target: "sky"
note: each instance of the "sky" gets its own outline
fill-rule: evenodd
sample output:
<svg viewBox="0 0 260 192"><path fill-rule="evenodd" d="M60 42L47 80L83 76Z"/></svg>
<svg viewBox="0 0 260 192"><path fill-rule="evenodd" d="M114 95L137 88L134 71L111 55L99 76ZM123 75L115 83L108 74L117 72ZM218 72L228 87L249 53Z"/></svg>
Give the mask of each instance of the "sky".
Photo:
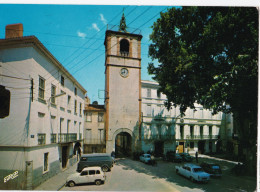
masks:
<svg viewBox="0 0 260 192"><path fill-rule="evenodd" d="M142 60L141 65L141 80L152 80L152 76L148 74L147 69L148 63L152 61L148 56L148 48L150 43L149 36L152 31L151 25L160 17L160 12L165 12L168 8L172 7L173 3L165 2L165 0L160 1L164 6L156 4L152 5L142 5L133 1L128 1L123 5L100 5L103 1L88 1L89 5L77 4L79 1L75 1L75 5L68 4L66 3L71 1L64 0L61 2L67 4L52 4L57 0L49 1L32 1L39 4L25 4L26 2L15 0L19 3L22 2L23 4L16 4L12 1L4 1L0 0L0 39L5 38L5 26L9 24L23 23L24 36L35 35L42 43L54 56L75 78L87 91L87 95L91 100L91 102L96 101L100 104L104 104L105 74L105 51L104 42L107 25L119 25L121 17L124 11L127 27L139 29L143 37L141 43L141 56ZM190 2L183 0L183 4ZM102 4L109 4L110 0ZM201 0L202 3L209 2ZM226 2L220 0L219 3ZM240 1L236 1L238 6ZM113 2L118 4L118 1ZM242 3L240 5L247 5Z"/></svg>
<svg viewBox="0 0 260 192"><path fill-rule="evenodd" d="M119 5L50 5L6 4L0 4L0 39L5 38L5 26L9 24L23 23L24 36L35 35L42 43L54 56L75 78L87 91L87 95L91 100L91 102L96 101L100 104L104 104L105 73L105 51L104 42L107 25L119 25L123 12L124 12L127 27L139 29L143 37L141 43L141 55L142 59L141 80L153 80L148 74L147 69L148 63L152 61L148 56L148 48L151 41L149 41L149 35L152 31L151 25L160 17L160 12L165 12L169 6L141 6Z"/></svg>

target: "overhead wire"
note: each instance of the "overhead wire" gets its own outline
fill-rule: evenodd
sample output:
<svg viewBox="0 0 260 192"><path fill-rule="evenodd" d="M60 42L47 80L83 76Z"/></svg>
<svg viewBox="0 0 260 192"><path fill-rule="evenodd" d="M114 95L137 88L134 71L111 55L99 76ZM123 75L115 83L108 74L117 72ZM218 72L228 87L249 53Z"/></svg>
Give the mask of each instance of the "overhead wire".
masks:
<svg viewBox="0 0 260 192"><path fill-rule="evenodd" d="M103 53L99 55L92 60L86 64L82 66L78 69L71 74L74 74L76 73L83 68L97 59L102 55L105 53ZM139 27L142 27L143 26L155 17L161 12L168 8L167 6L166 8L165 8L161 11L160 12L155 14L153 17L148 20L143 24ZM86 59L88 57L86 57L84 58L77 63L80 63ZM151 8L149 7L149 8L145 10L147 11ZM111 48L117 45L118 44L116 44L111 47ZM47 90L46 91L46 92L51 89L51 88ZM72 68L73 68L76 66L74 65ZM137 18L140 17L139 15ZM131 13L133 11L132 9ZM134 21L130 22L131 23ZM59 82L56 84L57 85Z"/></svg>
<svg viewBox="0 0 260 192"><path fill-rule="evenodd" d="M132 9L130 13L128 13L128 15L132 13L137 7L136 6L133 10ZM88 56L84 58L85 59L79 60L81 61L77 63L77 64L81 62L86 59ZM121 14L121 11L118 15L117 14L115 18L118 17L119 14ZM69 69L71 69L75 67L77 65L73 65L72 68ZM98 48L104 45L100 45L97 49L100 49ZM100 56L104 54L103 52L101 55L100 53ZM56 71L56 73L54 75L58 73L58 71ZM95 51L91 52L92 53L88 55L90 55ZM84 51L80 53L81 55ZM73 61L76 59L71 60ZM96 42L92 43L95 44L95 43ZM96 59L95 57L94 61ZM94 60L90 61L93 62L93 61ZM50 75L49 79L51 77ZM58 84L59 83L55 84L58 85ZM47 78L46 80L48 80Z"/></svg>

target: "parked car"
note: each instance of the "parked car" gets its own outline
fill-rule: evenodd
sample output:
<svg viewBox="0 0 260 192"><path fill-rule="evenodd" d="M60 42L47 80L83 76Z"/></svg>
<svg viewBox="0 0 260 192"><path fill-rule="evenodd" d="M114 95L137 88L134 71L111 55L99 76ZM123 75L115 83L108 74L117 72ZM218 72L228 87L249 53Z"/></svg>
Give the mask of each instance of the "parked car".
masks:
<svg viewBox="0 0 260 192"><path fill-rule="evenodd" d="M202 167L204 171L210 174L211 176L216 177L220 177L222 176L222 172L221 167L217 164L213 163L203 162L200 166Z"/></svg>
<svg viewBox="0 0 260 192"><path fill-rule="evenodd" d="M89 167L98 166L102 168L102 171L106 172L110 171L113 166L114 162L110 154L102 153L94 153L92 154L83 154L81 157L79 162L77 166L77 171L80 172L84 169L82 168Z"/></svg>
<svg viewBox="0 0 260 192"><path fill-rule="evenodd" d="M208 173L204 172L202 168L199 166L192 164L185 164L182 166L177 166L175 167L176 171L176 173L184 176L188 178L193 182L197 181L200 182L205 182L205 183L209 182L210 178L210 175Z"/></svg>
<svg viewBox="0 0 260 192"><path fill-rule="evenodd" d="M183 161L188 162L192 162L193 161L193 157L189 155L191 154L188 153L180 153L180 157L181 156Z"/></svg>
<svg viewBox="0 0 260 192"><path fill-rule="evenodd" d="M174 155L173 162L179 162L179 163L183 161L183 160L180 154L178 153L177 153Z"/></svg>
<svg viewBox="0 0 260 192"><path fill-rule="evenodd" d="M150 163L151 159L151 155L149 154L143 154L139 157L140 161L141 161L145 163Z"/></svg>
<svg viewBox="0 0 260 192"><path fill-rule="evenodd" d="M99 184L104 183L106 178L104 173L100 167L86 167L88 168L84 168L79 174L78 172L71 175L67 178L66 182L69 187L72 187L76 185L74 184L94 183L97 185L101 185Z"/></svg>

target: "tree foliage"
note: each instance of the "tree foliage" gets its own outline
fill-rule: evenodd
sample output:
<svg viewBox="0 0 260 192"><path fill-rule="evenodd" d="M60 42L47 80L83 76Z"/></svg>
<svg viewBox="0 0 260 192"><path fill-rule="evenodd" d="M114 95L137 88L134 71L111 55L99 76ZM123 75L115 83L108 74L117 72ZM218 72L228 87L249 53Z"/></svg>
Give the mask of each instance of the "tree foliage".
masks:
<svg viewBox="0 0 260 192"><path fill-rule="evenodd" d="M153 63L150 63L148 69L149 73L154 75L154 79L160 83L161 89L168 97L168 107L173 103L181 106L182 113L189 107L194 108L194 102L201 104L206 108L212 108L215 113L219 111L228 112L233 112L238 110L242 110L246 112L252 111L257 105L258 47L258 12L256 8L198 7L184 7L181 9L170 8L167 13L161 13L161 17L153 25L153 32L150 36L152 43L149 48L149 54L152 59L158 59L160 65L156 68ZM227 104L231 108L226 108Z"/></svg>
<svg viewBox="0 0 260 192"><path fill-rule="evenodd" d="M214 114L220 111L227 113L233 113L235 118L239 120L241 125L246 123L245 119L249 120L249 125L243 128L239 127L240 134L245 134L245 140L255 138L254 143L256 142L257 103L258 83L258 12L256 8L250 7L184 7L182 8L170 8L166 13L161 13L161 17L152 25L153 31L149 38L153 41L149 47L149 54L152 59L157 59L160 65L156 65L152 63L149 64L148 69L149 73L153 75L153 79L159 82L162 92L168 96L167 106L175 105L179 105L182 113L184 113L187 107L194 108L194 103L202 104L205 109L212 109ZM249 131L245 129L251 127Z"/></svg>

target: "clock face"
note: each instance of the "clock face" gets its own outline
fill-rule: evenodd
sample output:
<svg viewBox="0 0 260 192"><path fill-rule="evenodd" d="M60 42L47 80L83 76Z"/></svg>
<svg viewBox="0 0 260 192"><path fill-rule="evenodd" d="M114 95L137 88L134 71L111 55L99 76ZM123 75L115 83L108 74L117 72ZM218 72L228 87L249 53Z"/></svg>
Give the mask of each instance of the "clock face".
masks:
<svg viewBox="0 0 260 192"><path fill-rule="evenodd" d="M128 77L129 73L128 69L126 68L122 68L120 71L120 75L125 78Z"/></svg>

